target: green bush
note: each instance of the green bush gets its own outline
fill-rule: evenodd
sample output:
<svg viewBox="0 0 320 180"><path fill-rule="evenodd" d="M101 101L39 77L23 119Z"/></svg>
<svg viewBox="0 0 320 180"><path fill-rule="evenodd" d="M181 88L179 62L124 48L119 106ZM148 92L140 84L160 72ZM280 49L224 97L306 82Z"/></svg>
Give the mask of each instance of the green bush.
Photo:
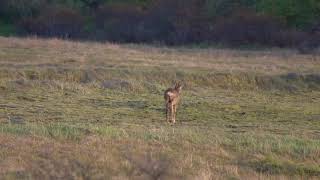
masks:
<svg viewBox="0 0 320 180"><path fill-rule="evenodd" d="M260 0L258 4L257 5L257 10L260 12L266 13L282 18L285 22L288 25L292 27L303 28L308 26L309 25L314 23L319 17L320 19L320 1L316 0Z"/></svg>
<svg viewBox="0 0 320 180"><path fill-rule="evenodd" d="M207 0L205 4L205 10L208 15L212 17L216 17L227 16L231 14L240 8L255 8L255 7L259 0Z"/></svg>
<svg viewBox="0 0 320 180"><path fill-rule="evenodd" d="M320 0L314 0L12 0L0 1L0 21L0 35L10 36L15 34L24 35L36 35L48 37L57 37L78 39L103 40L122 42L157 42L171 44L211 43L252 44L287 46L293 46L307 38L301 30L311 32L316 23L320 23ZM246 15L246 11L251 13Z"/></svg>
<svg viewBox="0 0 320 180"><path fill-rule="evenodd" d="M9 36L16 35L16 28L13 24L9 24L0 20L0 36Z"/></svg>
<svg viewBox="0 0 320 180"><path fill-rule="evenodd" d="M82 15L76 11L70 8L61 7L57 6L58 7L53 7L47 8L41 12L41 15L35 18L26 18L20 23L20 27L24 30L29 34L40 35L40 36L53 37L51 36L62 38L77 38L81 37L82 32L84 25L84 19Z"/></svg>
<svg viewBox="0 0 320 180"><path fill-rule="evenodd" d="M39 11L43 6L47 4L47 0L12 0L8 1L5 1L1 2L0 13L0 14L2 17L2 19L13 21L14 24L17 20L18 20L25 17L28 17L37 15Z"/></svg>

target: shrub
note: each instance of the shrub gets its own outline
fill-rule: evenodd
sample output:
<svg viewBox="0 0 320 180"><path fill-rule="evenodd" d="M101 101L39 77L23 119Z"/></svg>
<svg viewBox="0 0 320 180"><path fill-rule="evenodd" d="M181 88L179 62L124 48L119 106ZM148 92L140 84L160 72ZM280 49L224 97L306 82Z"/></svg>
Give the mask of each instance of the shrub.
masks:
<svg viewBox="0 0 320 180"><path fill-rule="evenodd" d="M208 21L204 13L204 1L198 0L157 0L152 3L149 15L149 18L158 20L155 22L161 22L157 27L166 27L167 29L163 28L161 39L168 43L173 44L193 43L201 41L208 30Z"/></svg>
<svg viewBox="0 0 320 180"><path fill-rule="evenodd" d="M96 21L96 25L98 29L102 30L100 38L113 41L128 42L161 42L169 44L176 44L200 42L203 38L202 36L207 34L203 32L208 30L208 24L204 21L205 19L202 15L202 5L201 1L195 0L154 0L146 9L140 6L121 3L115 3L104 6L100 8L95 17Z"/></svg>
<svg viewBox="0 0 320 180"><path fill-rule="evenodd" d="M1 21L1 18L0 20L0 36L7 36L16 35L16 28L13 24L9 24L5 22Z"/></svg>
<svg viewBox="0 0 320 180"><path fill-rule="evenodd" d="M40 36L51 37L53 36L61 38L77 38L81 36L83 25L84 27L84 19L78 12L74 10L69 8L59 7L47 8L41 13L41 15L35 18L27 18L21 21L20 26L29 34L39 35Z"/></svg>
<svg viewBox="0 0 320 180"><path fill-rule="evenodd" d="M71 38L81 38L122 42L157 42L177 45L181 44L217 42L231 45L256 44L281 47L288 46L292 47L301 44L305 47L313 46L318 40L317 36L300 32L300 27L306 28L320 17L320 3L316 0L277 0L123 0L119 1L111 0L61 0L57 1L47 0L20 0L0 1L0 20L4 22L5 28L0 29L0 33L7 35L18 23L18 33L21 31L28 34L50 37Z"/></svg>
<svg viewBox="0 0 320 180"><path fill-rule="evenodd" d="M294 35L293 33L289 34L288 32L284 30L284 27L278 19L269 16L258 14L251 10L246 9L242 9L235 13L229 17L224 18L220 18L214 26L212 40L222 42L231 45L236 45L257 44L268 45L285 46L290 44L290 40L294 37L289 37ZM285 38L290 38L289 41Z"/></svg>
<svg viewBox="0 0 320 180"><path fill-rule="evenodd" d="M0 1L0 15L4 17L1 18L15 22L16 21L23 17L30 17L38 14L40 9L47 3L47 0L8 0L6 1Z"/></svg>
<svg viewBox="0 0 320 180"><path fill-rule="evenodd" d="M142 9L138 6L130 5L122 3L113 3L115 4L106 5L99 8L95 15L95 22L97 29L101 30L102 32L98 38L105 39L113 41L128 42L135 42L136 40L135 34L138 25L141 21L143 17L143 13Z"/></svg>
<svg viewBox="0 0 320 180"><path fill-rule="evenodd" d="M205 3L205 10L207 15L211 17L217 18L221 17L225 17L231 14L240 8L252 8L254 9L256 5L260 0L206 0Z"/></svg>
<svg viewBox="0 0 320 180"><path fill-rule="evenodd" d="M320 18L320 4L318 0L259 0L256 5L259 12L261 12L268 13L283 19L287 25L294 27L303 28L311 24L316 20Z"/></svg>

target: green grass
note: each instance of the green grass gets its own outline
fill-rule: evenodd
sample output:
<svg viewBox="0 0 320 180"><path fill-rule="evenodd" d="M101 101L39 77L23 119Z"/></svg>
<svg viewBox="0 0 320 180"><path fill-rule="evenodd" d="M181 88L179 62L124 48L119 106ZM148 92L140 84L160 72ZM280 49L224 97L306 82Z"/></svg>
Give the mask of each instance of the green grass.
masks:
<svg viewBox="0 0 320 180"><path fill-rule="evenodd" d="M134 178L147 179L193 179L266 179L319 178L320 150L320 106L319 57L295 54L289 50L255 51L243 51L220 49L200 49L153 47L138 45L126 45L83 43L49 40L2 38L0 45L0 148L0 177L5 179L62 178L82 178L103 179L110 177L122 179ZM175 81L181 81L185 84L175 126L165 123L163 91Z"/></svg>
<svg viewBox="0 0 320 180"><path fill-rule="evenodd" d="M0 132L2 133L6 133L20 135L26 135L43 136L57 139L62 138L60 139L65 139L76 140L80 138L84 135L89 133L88 130L77 127L72 126L68 125L59 124L55 123L55 124L46 125L36 124L38 125L32 124L22 124L24 125L18 124L11 124L3 125L1 128Z"/></svg>
<svg viewBox="0 0 320 180"><path fill-rule="evenodd" d="M319 165L315 164L316 165L300 165L299 163L287 162L280 161L277 159L271 157L267 157L267 158L252 164L252 166L257 169L256 170L261 172L264 173L277 174L281 173L290 174L297 174L303 176L310 175L319 176L320 174L320 169Z"/></svg>

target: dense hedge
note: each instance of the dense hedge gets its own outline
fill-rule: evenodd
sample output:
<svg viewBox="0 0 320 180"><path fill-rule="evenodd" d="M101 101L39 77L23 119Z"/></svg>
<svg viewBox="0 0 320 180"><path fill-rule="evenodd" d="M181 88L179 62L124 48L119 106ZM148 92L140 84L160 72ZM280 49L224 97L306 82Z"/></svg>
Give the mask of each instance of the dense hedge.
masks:
<svg viewBox="0 0 320 180"><path fill-rule="evenodd" d="M272 46L295 46L309 39L317 39L312 36L320 36L317 30L320 16L320 0L315 0L1 0L0 5L0 35L35 35L40 36L79 39L87 39L103 41L132 42L157 42L171 44L200 43L220 43L230 45L238 45L256 44Z"/></svg>

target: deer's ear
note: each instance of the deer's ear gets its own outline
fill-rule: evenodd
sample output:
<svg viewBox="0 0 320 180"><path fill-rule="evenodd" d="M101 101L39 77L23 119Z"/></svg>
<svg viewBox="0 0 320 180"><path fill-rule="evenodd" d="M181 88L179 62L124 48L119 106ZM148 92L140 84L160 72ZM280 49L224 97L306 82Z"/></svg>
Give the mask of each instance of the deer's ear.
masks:
<svg viewBox="0 0 320 180"><path fill-rule="evenodd" d="M181 90L183 86L181 83L182 82L176 82L174 88L177 89Z"/></svg>

